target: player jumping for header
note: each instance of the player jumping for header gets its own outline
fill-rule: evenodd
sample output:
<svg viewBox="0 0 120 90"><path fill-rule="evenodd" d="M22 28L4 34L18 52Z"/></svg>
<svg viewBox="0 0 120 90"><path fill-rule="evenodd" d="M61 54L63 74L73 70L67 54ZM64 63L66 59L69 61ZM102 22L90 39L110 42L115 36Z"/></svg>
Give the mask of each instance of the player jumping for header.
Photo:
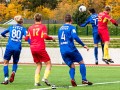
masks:
<svg viewBox="0 0 120 90"><path fill-rule="evenodd" d="M95 64L98 65L98 44L101 40L99 35L98 32L98 15L95 10L94 8L90 8L89 11L91 15L89 16L85 22L86 23L84 23L79 26L83 27L87 26L86 25L90 23L91 24L93 29L92 30L93 37L94 45L94 52L95 60ZM102 48L102 52L104 47L104 44L101 43ZM103 52L103 53L104 53L105 52Z"/></svg>
<svg viewBox="0 0 120 90"><path fill-rule="evenodd" d="M109 14L111 10L112 9L108 6L106 6L105 9L105 11L99 13L98 18L98 32L100 36L100 39L101 37L103 44L104 42L104 52L103 61L107 64L109 64L109 62L112 63L114 63L114 60L113 62L109 55L109 51L108 47L109 45L110 37L107 25L109 20L111 22L116 26L118 26L117 22L113 19L111 17Z"/></svg>

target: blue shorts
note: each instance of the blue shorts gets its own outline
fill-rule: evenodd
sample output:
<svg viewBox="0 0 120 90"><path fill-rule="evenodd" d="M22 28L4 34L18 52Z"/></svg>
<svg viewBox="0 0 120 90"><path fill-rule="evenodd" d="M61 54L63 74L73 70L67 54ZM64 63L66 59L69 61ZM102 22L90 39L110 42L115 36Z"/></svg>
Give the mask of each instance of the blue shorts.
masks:
<svg viewBox="0 0 120 90"><path fill-rule="evenodd" d="M6 48L4 56L4 59L10 61L11 57L12 55L13 57L13 63L17 64L19 60L21 50L14 50L7 48Z"/></svg>
<svg viewBox="0 0 120 90"><path fill-rule="evenodd" d="M93 33L93 38L94 44L98 44L101 40L101 39L98 33Z"/></svg>
<svg viewBox="0 0 120 90"><path fill-rule="evenodd" d="M82 57L78 50L76 50L72 52L67 52L63 54L61 54L64 61L69 67L75 62L79 62L78 63L84 59Z"/></svg>

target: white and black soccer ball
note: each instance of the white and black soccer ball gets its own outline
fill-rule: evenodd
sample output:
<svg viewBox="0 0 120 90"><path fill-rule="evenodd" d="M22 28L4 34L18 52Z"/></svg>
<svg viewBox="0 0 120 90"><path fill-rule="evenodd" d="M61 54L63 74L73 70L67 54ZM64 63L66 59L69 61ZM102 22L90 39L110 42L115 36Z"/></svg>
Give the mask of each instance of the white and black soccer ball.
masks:
<svg viewBox="0 0 120 90"><path fill-rule="evenodd" d="M79 11L81 12L85 12L86 10L86 6L83 5L79 7Z"/></svg>
<svg viewBox="0 0 120 90"><path fill-rule="evenodd" d="M52 90L53 89L56 89L56 86L55 85L51 85Z"/></svg>

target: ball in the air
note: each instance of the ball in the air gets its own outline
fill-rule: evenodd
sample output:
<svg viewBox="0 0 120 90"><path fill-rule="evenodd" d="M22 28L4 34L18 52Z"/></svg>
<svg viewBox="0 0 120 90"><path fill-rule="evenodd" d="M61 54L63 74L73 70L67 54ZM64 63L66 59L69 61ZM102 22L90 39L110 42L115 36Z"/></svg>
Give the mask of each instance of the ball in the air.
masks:
<svg viewBox="0 0 120 90"><path fill-rule="evenodd" d="M82 5L82 6L79 7L79 11L81 12L85 12L86 11L86 7Z"/></svg>

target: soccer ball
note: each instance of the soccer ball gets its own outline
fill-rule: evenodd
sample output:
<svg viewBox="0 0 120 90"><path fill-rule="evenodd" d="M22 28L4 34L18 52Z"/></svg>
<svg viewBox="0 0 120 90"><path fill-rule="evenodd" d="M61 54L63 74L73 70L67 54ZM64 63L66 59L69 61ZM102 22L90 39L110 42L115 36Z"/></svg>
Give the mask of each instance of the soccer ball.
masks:
<svg viewBox="0 0 120 90"><path fill-rule="evenodd" d="M51 86L52 89L56 89L56 86L54 85Z"/></svg>
<svg viewBox="0 0 120 90"><path fill-rule="evenodd" d="M82 6L79 7L79 11L81 12L85 12L86 11L86 7L82 5Z"/></svg>

